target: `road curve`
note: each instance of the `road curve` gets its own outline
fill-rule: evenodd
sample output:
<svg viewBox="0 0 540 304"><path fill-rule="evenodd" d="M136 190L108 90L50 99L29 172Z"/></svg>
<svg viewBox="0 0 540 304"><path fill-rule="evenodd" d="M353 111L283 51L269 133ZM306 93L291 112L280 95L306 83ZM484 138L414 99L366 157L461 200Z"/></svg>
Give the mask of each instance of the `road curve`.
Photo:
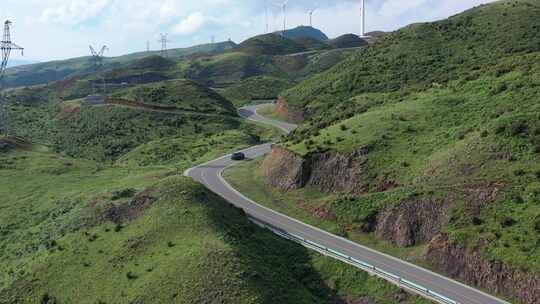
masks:
<svg viewBox="0 0 540 304"><path fill-rule="evenodd" d="M465 285L420 267L350 241L294 219L260 205L246 197L234 189L223 179L222 174L225 169L236 164L228 155L202 165L193 168L186 171L185 175L190 177L199 182L234 205L244 210L247 215L258 222L263 223L292 235L300 237L345 255L372 265L387 272L424 287L431 291L453 300L461 304L509 304L507 302ZM256 109L263 105L245 107L239 110L240 115L250 120L268 124L279 128L287 133L292 131L297 126L263 117L257 114ZM252 159L269 153L271 149L271 144L264 144L243 150L247 157Z"/></svg>

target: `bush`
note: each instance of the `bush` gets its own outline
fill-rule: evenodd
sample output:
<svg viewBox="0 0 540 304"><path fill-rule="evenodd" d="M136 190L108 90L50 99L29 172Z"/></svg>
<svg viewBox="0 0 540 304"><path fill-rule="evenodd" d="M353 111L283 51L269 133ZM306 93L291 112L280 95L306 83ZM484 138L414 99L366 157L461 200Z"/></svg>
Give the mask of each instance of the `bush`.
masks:
<svg viewBox="0 0 540 304"><path fill-rule="evenodd" d="M526 174L526 171L522 169L518 169L514 171L514 175L518 177L523 176Z"/></svg>
<svg viewBox="0 0 540 304"><path fill-rule="evenodd" d="M527 202L535 204L540 204L540 183L536 182L531 184L526 188L526 195L525 195Z"/></svg>
<svg viewBox="0 0 540 304"><path fill-rule="evenodd" d="M134 280L138 278L138 276L134 273L130 271L126 274L126 277L130 280Z"/></svg>
<svg viewBox="0 0 540 304"><path fill-rule="evenodd" d="M136 193L137 192L136 190L131 188L127 188L119 191L114 191L111 198L112 200L116 200L124 198L129 198L133 197Z"/></svg>

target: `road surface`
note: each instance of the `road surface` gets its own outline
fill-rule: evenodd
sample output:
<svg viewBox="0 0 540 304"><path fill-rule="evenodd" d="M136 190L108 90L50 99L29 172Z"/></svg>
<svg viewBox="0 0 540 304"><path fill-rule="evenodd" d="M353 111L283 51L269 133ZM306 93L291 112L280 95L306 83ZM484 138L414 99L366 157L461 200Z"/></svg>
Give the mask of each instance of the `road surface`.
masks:
<svg viewBox="0 0 540 304"><path fill-rule="evenodd" d="M424 288L433 294L443 296L438 298L432 297L431 299L441 303L480 304L495 304L508 303L483 292L417 266L334 235L279 213L260 205L246 197L234 189L223 179L222 174L225 169L232 166L236 163L228 155L186 171L186 175L203 184L212 191L221 196L234 205L245 210L246 214L257 222L273 227L288 234L296 236L301 239L309 240L309 244L317 244L333 252L337 252L348 257L374 266L394 276L398 277L405 282L411 282ZM294 131L295 125L290 124L263 117L256 113L256 108L264 105L246 107L239 110L239 114L247 119L272 125L286 132ZM265 144L243 150L247 158L253 159L264 155L270 152L272 144ZM410 288L411 284L407 285L397 284L419 294L428 297L429 294ZM395 283L389 276L385 276L387 280Z"/></svg>

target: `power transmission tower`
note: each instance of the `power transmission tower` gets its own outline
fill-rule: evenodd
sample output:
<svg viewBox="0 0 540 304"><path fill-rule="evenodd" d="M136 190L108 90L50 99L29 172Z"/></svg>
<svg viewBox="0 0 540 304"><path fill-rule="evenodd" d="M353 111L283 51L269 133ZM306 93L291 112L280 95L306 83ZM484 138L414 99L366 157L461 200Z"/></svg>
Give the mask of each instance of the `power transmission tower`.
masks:
<svg viewBox="0 0 540 304"><path fill-rule="evenodd" d="M159 34L161 35L161 39L157 41L160 42L162 46L161 52L161 56L163 57L167 57L167 43L170 42L167 38L168 34Z"/></svg>
<svg viewBox="0 0 540 304"><path fill-rule="evenodd" d="M107 51L108 47L104 45L100 50L98 53L92 46L89 46L94 64L94 68L96 73L100 70L103 64L103 59L105 51ZM106 90L105 75L103 75L103 91L104 95L106 94ZM95 96L95 87L93 83L93 93Z"/></svg>
<svg viewBox="0 0 540 304"><path fill-rule="evenodd" d="M10 28L12 24L8 19L4 24L4 29L3 38L0 44L1 53L2 59L0 67L0 131L7 133L9 133L9 126L6 107L6 103L3 98L2 92L1 91L3 87L3 78L6 70L10 55L12 50L21 50L21 54L24 55L24 49L16 44L11 42Z"/></svg>

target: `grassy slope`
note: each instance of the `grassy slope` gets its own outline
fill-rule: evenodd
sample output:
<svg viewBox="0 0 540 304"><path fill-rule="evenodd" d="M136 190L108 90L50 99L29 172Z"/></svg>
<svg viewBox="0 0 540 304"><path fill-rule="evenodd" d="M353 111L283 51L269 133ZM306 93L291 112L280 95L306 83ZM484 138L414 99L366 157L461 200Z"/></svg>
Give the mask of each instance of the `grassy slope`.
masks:
<svg viewBox="0 0 540 304"><path fill-rule="evenodd" d="M540 49L537 27L540 26L537 16L540 9L535 1L525 0L500 2L471 10L443 21L425 24L415 24L393 33L387 35L362 53L352 57L322 75L315 77L293 89L284 95L291 105L299 108L307 107L314 111L323 111L361 93L405 91L429 88L434 83L444 84L449 80L467 76L471 74L496 70L498 63L504 58L536 51Z"/></svg>
<svg viewBox="0 0 540 304"><path fill-rule="evenodd" d="M41 303L46 300L62 303L131 303L135 302L170 303L265 303L277 301L281 303L330 303L338 297L375 299L379 303L395 303L395 296L406 297L408 303L428 303L420 299L402 294L399 289L343 264L287 242L249 223L242 213L202 187L180 176L181 171L172 166L148 164L144 167L123 161L119 166L104 166L93 162L62 157L42 147L0 153L0 195L5 198L0 205L3 211L1 215L0 303ZM204 162L206 158L179 159L186 164Z"/></svg>
<svg viewBox="0 0 540 304"><path fill-rule="evenodd" d="M11 125L14 132L31 140L51 145L58 151L71 156L104 161L116 160L126 153L143 144L159 139L194 138L202 135L207 138L219 130L224 131L240 128L241 124L231 103L212 91L188 80L175 80L124 89L112 95L151 104L173 106L187 113L150 112L143 109L106 105L92 106L85 105L78 101L60 102L52 96L50 101L31 99L36 95L33 90L23 89L17 90L22 96L10 106Z"/></svg>
<svg viewBox="0 0 540 304"><path fill-rule="evenodd" d="M166 178L169 170L101 168L94 163L63 158L45 151L15 151L1 156L3 167L0 173L2 202L2 249L0 303L39 303L48 298L63 303L132 303L136 301L163 303L225 302L230 303L265 303L271 299L286 303L323 303L333 297L333 293L325 287L320 277L313 271L310 257L306 250L278 239L269 233L256 228L238 211L204 189L185 178L173 177ZM153 202L143 212L134 208L124 214L121 208L145 200ZM332 268L332 262L318 258L317 262ZM134 189L134 193L120 195L124 189ZM349 274L355 278L362 274ZM288 266L292 259L294 267Z"/></svg>
<svg viewBox="0 0 540 304"><path fill-rule="evenodd" d="M293 86L294 82L287 80L273 77L263 76L248 78L226 89L222 94L225 97L233 102L237 107L250 103L255 100L265 100L276 99L281 92Z"/></svg>
<svg viewBox="0 0 540 304"><path fill-rule="evenodd" d="M361 147L370 147L367 166L361 177L369 192L366 197L344 201L330 202L326 205L344 225L362 225L369 214L392 202L386 198L394 195L441 198L452 197L454 202L450 224L445 229L455 241L475 245L484 240L483 253L491 259L533 271L540 271L540 220L539 171L540 133L538 100L540 45L540 36L536 30L540 25L540 8L535 1L501 1L475 9L441 22L413 25L388 36L361 56L354 57L319 77L309 80L284 95L293 107L307 107L308 122L291 136L287 146L299 154L330 150L347 153ZM464 197L469 189L501 188L497 201L478 215L471 214ZM399 185L395 191L378 193L381 184L389 182Z"/></svg>
<svg viewBox="0 0 540 304"><path fill-rule="evenodd" d="M91 57L82 57L65 60L41 63L16 67L8 70L6 76L5 82L7 86L22 86L42 84L68 77L79 76L93 73L94 69ZM234 47L234 43L226 42L221 43L202 45L181 49L174 49L168 50L167 57L175 60L179 60L195 54L214 54L224 52ZM137 53L116 57L104 58L104 69L107 70L124 67L130 64L135 60L142 59L148 56L153 56L160 55L159 51Z"/></svg>
<svg viewBox="0 0 540 304"><path fill-rule="evenodd" d="M307 50L303 46L292 39L287 38L280 35L272 33L253 37L239 44L235 49L235 51L242 52L250 54L259 55L281 55L306 51Z"/></svg>

